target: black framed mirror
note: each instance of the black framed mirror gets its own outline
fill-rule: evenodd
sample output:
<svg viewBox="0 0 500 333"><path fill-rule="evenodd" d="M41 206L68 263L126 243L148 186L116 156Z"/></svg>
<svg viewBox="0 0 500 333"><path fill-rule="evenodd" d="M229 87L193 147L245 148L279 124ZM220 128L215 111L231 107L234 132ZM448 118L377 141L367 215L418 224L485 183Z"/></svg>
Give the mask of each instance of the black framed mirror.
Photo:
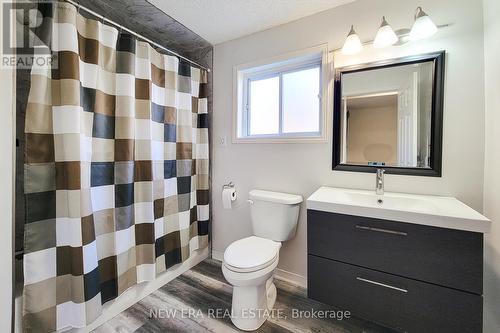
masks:
<svg viewBox="0 0 500 333"><path fill-rule="evenodd" d="M442 164L443 101L444 97L445 51L441 51L401 58L339 68L335 71L334 94L333 139L333 148L332 152L333 170L361 172L374 172L378 168L384 168L387 173L408 175L441 177Z"/></svg>

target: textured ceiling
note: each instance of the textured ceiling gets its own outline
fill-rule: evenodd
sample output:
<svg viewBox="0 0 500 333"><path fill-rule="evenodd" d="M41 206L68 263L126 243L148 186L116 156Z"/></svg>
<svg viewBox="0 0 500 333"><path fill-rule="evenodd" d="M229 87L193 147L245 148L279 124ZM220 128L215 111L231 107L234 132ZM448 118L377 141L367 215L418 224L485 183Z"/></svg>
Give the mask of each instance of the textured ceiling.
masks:
<svg viewBox="0 0 500 333"><path fill-rule="evenodd" d="M355 0L181 0L147 0L151 3L211 43L216 44L247 35L279 25L329 9Z"/></svg>

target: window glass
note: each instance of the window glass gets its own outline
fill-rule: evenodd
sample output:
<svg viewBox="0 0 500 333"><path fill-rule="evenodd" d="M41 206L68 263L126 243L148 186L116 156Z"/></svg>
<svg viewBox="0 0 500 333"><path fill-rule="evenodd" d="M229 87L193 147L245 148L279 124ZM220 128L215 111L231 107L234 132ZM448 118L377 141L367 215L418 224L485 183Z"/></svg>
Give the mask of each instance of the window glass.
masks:
<svg viewBox="0 0 500 333"><path fill-rule="evenodd" d="M283 118L283 133L308 133L319 132L320 106L320 100L319 96L320 92L320 71L319 66L311 68L283 74L282 79Z"/></svg>
<svg viewBox="0 0 500 333"><path fill-rule="evenodd" d="M249 104L249 134L252 135L279 134L280 92L280 79L278 75L274 77L257 80L251 80L249 84L250 93Z"/></svg>

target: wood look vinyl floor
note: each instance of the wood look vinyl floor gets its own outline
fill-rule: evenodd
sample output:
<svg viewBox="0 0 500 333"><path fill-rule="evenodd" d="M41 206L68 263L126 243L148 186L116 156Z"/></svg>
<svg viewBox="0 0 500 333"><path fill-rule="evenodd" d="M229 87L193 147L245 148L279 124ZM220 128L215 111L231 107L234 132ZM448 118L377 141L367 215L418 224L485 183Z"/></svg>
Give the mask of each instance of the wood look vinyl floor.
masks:
<svg viewBox="0 0 500 333"><path fill-rule="evenodd" d="M231 309L232 287L224 279L219 261L207 259L118 315L95 330L96 333L163 332L176 332L189 333L208 332L223 333L242 332L233 325L228 315ZM263 333L307 332L318 333L345 333L349 332L358 333L376 333L395 332L353 317L348 319L292 318L292 311L334 310L324 304L308 299L304 289L282 280L274 279L279 293L274 309L280 309L280 313L268 319L256 332ZM159 315L154 316L155 312Z"/></svg>

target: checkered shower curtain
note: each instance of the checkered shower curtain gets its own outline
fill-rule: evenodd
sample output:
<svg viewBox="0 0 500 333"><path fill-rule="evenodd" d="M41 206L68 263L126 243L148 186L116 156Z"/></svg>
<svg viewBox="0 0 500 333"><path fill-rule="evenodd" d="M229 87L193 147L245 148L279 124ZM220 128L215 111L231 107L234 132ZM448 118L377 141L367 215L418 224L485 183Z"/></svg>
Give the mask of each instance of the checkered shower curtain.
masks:
<svg viewBox="0 0 500 333"><path fill-rule="evenodd" d="M83 327L93 322L101 313L103 304L114 299L130 287L140 282L152 280L170 267L187 259L193 251L208 246L209 200L208 118L207 111L207 73L175 57L160 54L150 46L97 21L83 18L69 3L57 3L44 13L44 21L52 30L51 50L58 59L50 70L33 70L26 114L25 137L26 141L25 170L26 216L24 269L24 327L26 331L47 332L69 327Z"/></svg>

